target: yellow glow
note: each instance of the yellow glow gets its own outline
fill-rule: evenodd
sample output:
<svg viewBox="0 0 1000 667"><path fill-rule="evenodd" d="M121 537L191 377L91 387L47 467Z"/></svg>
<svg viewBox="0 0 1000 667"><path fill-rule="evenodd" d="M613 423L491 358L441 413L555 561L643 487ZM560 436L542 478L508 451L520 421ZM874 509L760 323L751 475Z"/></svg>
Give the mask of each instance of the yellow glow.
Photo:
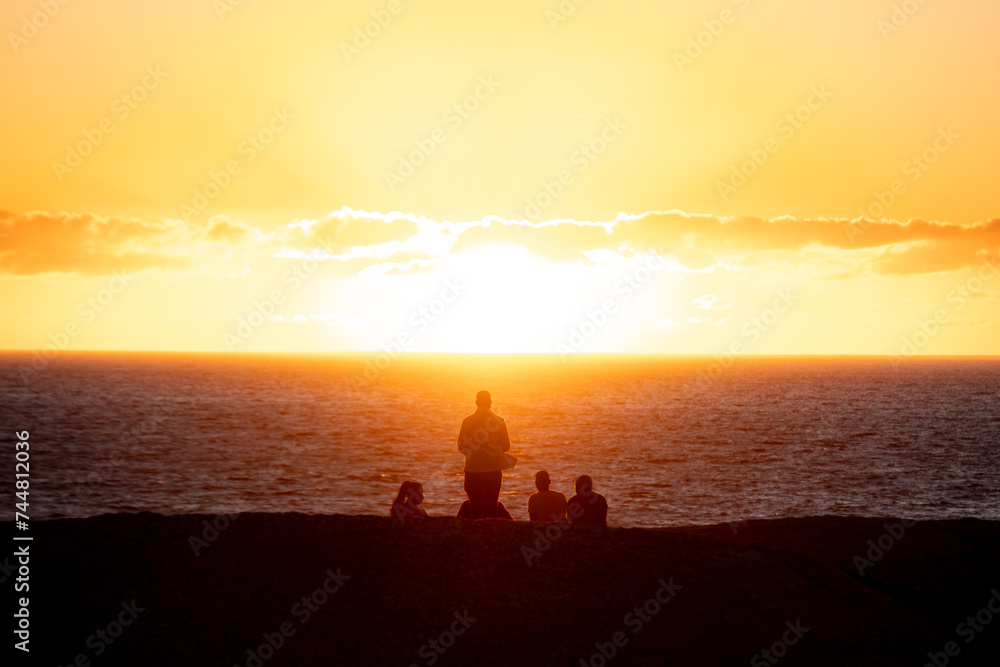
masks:
<svg viewBox="0 0 1000 667"><path fill-rule="evenodd" d="M555 352L610 299L615 311L575 351L703 353L900 353L937 316L944 317L916 354L999 354L999 282L991 271L1000 250L996 172L1000 6L995 0L924 4L901 20L892 0L811 3L792 0L721 0L715 3L402 0L390 18L371 24L386 2L244 2L91 0L66 4L37 27L38 0L11 0L0 3L0 24L7 26L0 75L6 103L0 130L0 348L298 351L377 350L405 337L408 351ZM669 264L627 297L619 284L653 253ZM455 278L468 289L423 328L420 313ZM797 295L793 306L764 331L752 323L788 288Z"/></svg>
<svg viewBox="0 0 1000 667"><path fill-rule="evenodd" d="M562 278L558 267L542 260L520 246L511 244L490 244L480 248L472 249L456 256L455 270L469 286L469 291L456 302L442 337L444 346L435 351L478 352L531 352L540 351L532 344L533 334L544 323L552 319L552 286Z"/></svg>

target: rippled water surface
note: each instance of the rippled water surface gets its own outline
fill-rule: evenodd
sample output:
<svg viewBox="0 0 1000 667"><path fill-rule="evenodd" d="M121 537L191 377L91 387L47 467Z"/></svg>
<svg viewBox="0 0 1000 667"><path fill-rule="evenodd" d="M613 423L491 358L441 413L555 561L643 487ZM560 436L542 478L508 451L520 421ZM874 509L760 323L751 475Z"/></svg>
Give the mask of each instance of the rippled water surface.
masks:
<svg viewBox="0 0 1000 667"><path fill-rule="evenodd" d="M766 517L826 514L1000 519L1000 362L992 360L925 360L894 367L883 359L745 359L726 369L700 358L444 356L402 357L378 371L371 356L60 355L32 374L30 355L0 356L0 437L5 452L13 452L13 431L30 431L32 519L144 510L168 513L250 510L386 514L401 480L414 478L426 485L426 508L431 515L454 515L464 496L456 439L461 419L474 410L475 391L492 390L495 410L507 419L518 467L506 473L501 498L516 518L524 519L535 470L550 470L554 488L571 496L574 477L589 473L610 504L609 523L630 526L660 526ZM5 507L13 506L12 472L1 479Z"/></svg>

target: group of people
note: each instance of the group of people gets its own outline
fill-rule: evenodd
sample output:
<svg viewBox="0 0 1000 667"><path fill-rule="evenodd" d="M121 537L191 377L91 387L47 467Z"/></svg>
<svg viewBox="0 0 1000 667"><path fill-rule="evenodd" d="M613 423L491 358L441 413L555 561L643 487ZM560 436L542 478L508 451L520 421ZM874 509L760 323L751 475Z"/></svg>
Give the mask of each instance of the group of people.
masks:
<svg viewBox="0 0 1000 667"><path fill-rule="evenodd" d="M510 513L498 498L502 485L503 470L513 468L517 459L509 454L510 444L509 435L504 420L491 410L492 400L489 391L479 391L476 396L477 411L463 420L458 439L458 450L466 456L464 471L464 487L469 499L463 502L457 516L468 519L489 518L512 519ZM536 492L528 498L528 514L531 521L568 521L572 523L606 526L608 506L605 497L593 491L593 480L585 474L577 478L575 484L576 495L567 500L564 494L550 489L551 481L548 472L542 470L535 475ZM408 480L402 483L389 514L396 518L427 517L426 511L421 507L424 497L422 484Z"/></svg>

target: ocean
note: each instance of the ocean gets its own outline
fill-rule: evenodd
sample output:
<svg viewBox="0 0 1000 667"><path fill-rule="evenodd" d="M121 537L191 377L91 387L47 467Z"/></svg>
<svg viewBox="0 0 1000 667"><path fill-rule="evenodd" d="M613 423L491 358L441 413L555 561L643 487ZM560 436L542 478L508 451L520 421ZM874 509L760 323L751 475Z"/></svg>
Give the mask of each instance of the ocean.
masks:
<svg viewBox="0 0 1000 667"><path fill-rule="evenodd" d="M919 359L892 364L885 358L740 358L732 363L706 358L560 355L273 355L62 353L50 359L19 353L0 354L0 441L8 461L0 486L7 511L13 514L15 432L30 432L30 519L90 516L109 512L228 513L247 511L386 515L402 480L422 481L430 516L453 516L464 499L462 465L455 441L462 418L474 411L475 392L492 391L495 411L506 419L518 465L505 472L501 499L516 519L525 519L535 471L548 469L555 488L570 497L576 476L587 473L609 502L609 525L657 527L808 515L894 516L921 519L971 517L1000 520L1000 361L993 359Z"/></svg>

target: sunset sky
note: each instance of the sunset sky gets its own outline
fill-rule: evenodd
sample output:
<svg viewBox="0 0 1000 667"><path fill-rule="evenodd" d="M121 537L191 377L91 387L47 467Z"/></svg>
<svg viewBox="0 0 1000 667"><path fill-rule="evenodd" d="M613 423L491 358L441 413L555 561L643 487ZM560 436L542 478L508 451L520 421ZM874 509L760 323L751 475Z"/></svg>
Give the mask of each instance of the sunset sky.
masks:
<svg viewBox="0 0 1000 667"><path fill-rule="evenodd" d="M1000 354L1000 3L993 1L846 0L562 1L379 0L372 2L214 0L6 0L1 7L0 90L4 91L0 146L0 349L275 351L621 352L679 354Z"/></svg>

